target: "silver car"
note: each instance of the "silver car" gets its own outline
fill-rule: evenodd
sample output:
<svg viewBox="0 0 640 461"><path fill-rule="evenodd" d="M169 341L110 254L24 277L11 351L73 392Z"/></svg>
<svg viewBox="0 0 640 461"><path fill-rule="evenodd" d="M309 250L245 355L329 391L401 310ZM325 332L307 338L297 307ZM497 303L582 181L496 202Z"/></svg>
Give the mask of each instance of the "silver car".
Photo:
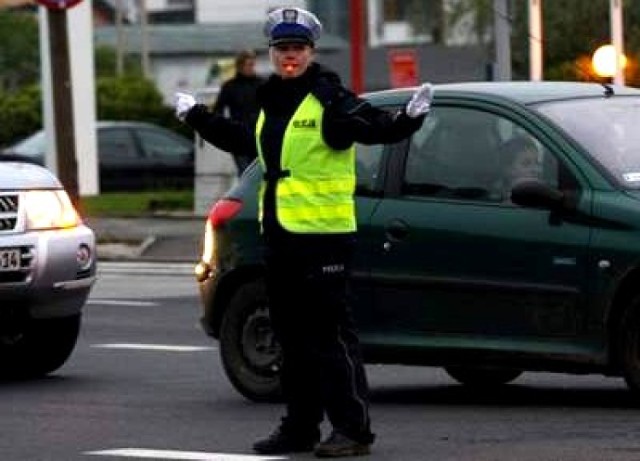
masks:
<svg viewBox="0 0 640 461"><path fill-rule="evenodd" d="M80 329L82 309L95 280L96 268L95 238L92 230L84 225L58 179L48 170L35 164L12 161L0 161L0 376L27 377L43 375L56 370L67 360L74 348Z"/></svg>

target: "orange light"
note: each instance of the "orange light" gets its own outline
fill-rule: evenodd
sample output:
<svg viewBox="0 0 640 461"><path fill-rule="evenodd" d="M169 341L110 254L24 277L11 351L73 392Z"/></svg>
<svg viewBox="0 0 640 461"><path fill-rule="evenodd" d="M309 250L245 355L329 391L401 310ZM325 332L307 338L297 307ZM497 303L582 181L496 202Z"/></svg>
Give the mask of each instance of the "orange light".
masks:
<svg viewBox="0 0 640 461"><path fill-rule="evenodd" d="M594 53L592 57L592 65L595 72L598 76L605 77L613 77L616 73L615 46L608 44L610 45L604 45L598 48ZM622 53L619 58L619 63L621 68L624 69L627 64L627 57Z"/></svg>

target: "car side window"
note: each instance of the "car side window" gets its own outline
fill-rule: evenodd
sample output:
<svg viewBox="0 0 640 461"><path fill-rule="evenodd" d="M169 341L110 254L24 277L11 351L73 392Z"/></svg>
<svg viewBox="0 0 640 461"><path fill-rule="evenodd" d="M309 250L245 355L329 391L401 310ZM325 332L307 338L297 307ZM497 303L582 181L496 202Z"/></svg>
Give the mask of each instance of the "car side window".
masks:
<svg viewBox="0 0 640 461"><path fill-rule="evenodd" d="M191 147L185 145L177 140L169 134L148 129L141 129L137 132L144 151L148 157L155 158L165 157L176 158L185 157L189 155L191 151Z"/></svg>
<svg viewBox="0 0 640 461"><path fill-rule="evenodd" d="M98 150L101 162L112 163L113 161L134 159L138 158L138 152L133 138L129 130L125 128L105 128L98 130L97 138L98 146Z"/></svg>
<svg viewBox="0 0 640 461"><path fill-rule="evenodd" d="M402 191L405 195L444 197L450 199L474 200L494 202L504 202L510 200L510 188L517 180L534 176L557 188L558 183L558 163L548 150L530 134L511 120L492 113L467 108L453 107L436 107L411 139L405 169Z"/></svg>
<svg viewBox="0 0 640 461"><path fill-rule="evenodd" d="M358 195L375 195L379 182L379 178L384 149L384 145L368 145L356 144L356 187Z"/></svg>
<svg viewBox="0 0 640 461"><path fill-rule="evenodd" d="M520 181L528 179L539 179L555 189L559 188L559 163L550 151L529 134L523 131L518 131L508 138L504 140L499 149L499 155L501 167L500 190L500 199L509 201L511 189Z"/></svg>
<svg viewBox="0 0 640 461"><path fill-rule="evenodd" d="M381 183L382 177L384 154L389 149L393 149L395 145L387 145L379 144L371 145L355 144L356 154L356 191L358 195L376 196L380 194L382 185ZM397 106L379 106L385 110L394 113L399 109Z"/></svg>

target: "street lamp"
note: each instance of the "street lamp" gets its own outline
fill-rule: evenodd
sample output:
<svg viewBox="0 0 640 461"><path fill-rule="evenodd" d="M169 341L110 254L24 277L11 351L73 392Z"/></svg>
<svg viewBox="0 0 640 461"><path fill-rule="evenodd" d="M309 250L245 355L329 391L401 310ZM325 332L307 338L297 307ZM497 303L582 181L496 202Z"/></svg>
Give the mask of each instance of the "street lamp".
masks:
<svg viewBox="0 0 640 461"><path fill-rule="evenodd" d="M617 65L620 65L621 70L625 68L627 63L627 57L620 53L619 60L616 59L616 48L611 44L601 46L593 53L592 60L592 65L596 74L601 77L615 77L617 70Z"/></svg>

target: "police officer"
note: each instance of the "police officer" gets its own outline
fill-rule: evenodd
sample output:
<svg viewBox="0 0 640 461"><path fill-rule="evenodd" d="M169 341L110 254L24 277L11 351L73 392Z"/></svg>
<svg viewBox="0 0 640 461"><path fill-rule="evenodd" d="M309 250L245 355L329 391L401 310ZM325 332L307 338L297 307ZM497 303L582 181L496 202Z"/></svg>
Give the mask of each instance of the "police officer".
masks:
<svg viewBox="0 0 640 461"><path fill-rule="evenodd" d="M205 139L222 149L256 151L264 172L260 198L260 217L266 250L266 282L272 325L283 352L281 377L287 412L276 430L269 436L255 443L254 450L262 454L280 454L314 450L317 457L367 455L373 442L368 407L368 386L347 298L347 279L356 229L354 205L355 171L354 142L367 144L390 143L406 138L419 128L430 106L432 92L430 84L423 84L414 94L404 109L394 114L375 108L343 87L337 75L313 61L315 44L323 28L314 14L300 8L280 8L269 13L264 30L269 42L270 57L275 71L258 91L259 116L254 131L212 115L189 95L177 94L175 112ZM325 415L334 429L320 444L319 426Z"/></svg>

